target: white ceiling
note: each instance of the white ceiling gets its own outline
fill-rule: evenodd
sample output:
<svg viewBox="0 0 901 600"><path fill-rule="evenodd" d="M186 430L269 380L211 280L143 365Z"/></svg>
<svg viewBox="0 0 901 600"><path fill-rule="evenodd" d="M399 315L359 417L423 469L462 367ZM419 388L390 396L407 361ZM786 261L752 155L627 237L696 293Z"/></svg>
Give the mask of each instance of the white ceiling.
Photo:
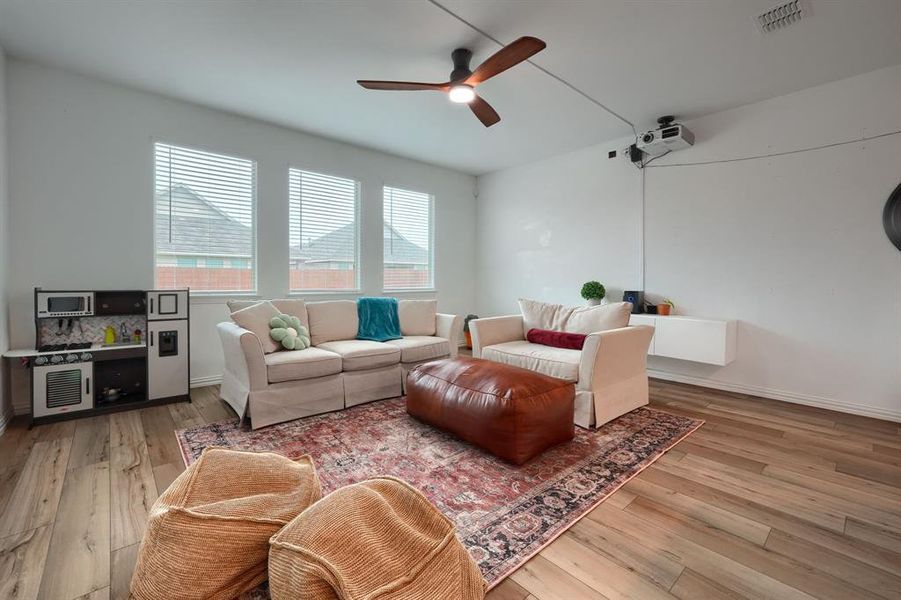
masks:
<svg viewBox="0 0 901 600"><path fill-rule="evenodd" d="M475 50L474 66L496 50L497 46L426 0L361 0L334 2L190 2L186 0L127 2L105 0L0 0L0 43L9 54L365 146L477 174L581 148L630 133L629 127L529 64L521 65L480 86L480 92L498 111L504 120L487 130L463 106L453 105L438 92L366 92L355 84L356 78L443 81L451 71L450 52L461 45ZM444 0L445 6L505 43L525 34L543 38L549 46L533 60L645 129L662 112L686 119L806 88L901 62L901 0L810 0L813 17L764 37L754 27L753 16L775 4L776 0L610 1L504 1Z"/></svg>

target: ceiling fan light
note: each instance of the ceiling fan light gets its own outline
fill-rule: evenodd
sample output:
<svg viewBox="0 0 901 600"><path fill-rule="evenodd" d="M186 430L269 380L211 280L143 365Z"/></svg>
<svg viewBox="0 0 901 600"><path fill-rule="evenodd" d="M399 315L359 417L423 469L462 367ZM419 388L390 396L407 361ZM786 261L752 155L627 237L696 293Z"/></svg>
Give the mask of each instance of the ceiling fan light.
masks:
<svg viewBox="0 0 901 600"><path fill-rule="evenodd" d="M475 98L475 94L472 86L464 84L453 85L449 91L449 97L452 102L459 103L467 103L472 102Z"/></svg>

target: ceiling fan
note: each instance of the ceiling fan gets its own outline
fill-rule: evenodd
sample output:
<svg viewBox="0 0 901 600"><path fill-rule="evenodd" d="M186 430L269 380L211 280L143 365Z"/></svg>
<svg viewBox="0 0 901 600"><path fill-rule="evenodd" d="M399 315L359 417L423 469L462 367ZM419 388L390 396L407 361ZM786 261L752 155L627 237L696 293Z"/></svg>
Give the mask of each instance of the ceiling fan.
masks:
<svg viewBox="0 0 901 600"><path fill-rule="evenodd" d="M454 68L448 82L442 83L364 80L358 80L357 83L366 89L396 91L409 91L428 90L446 92L452 102L465 103L487 128L500 121L500 116L486 101L475 93L475 87L485 81L526 60L546 47L545 42L535 37L522 37L507 45L486 60L473 71L469 68L472 52L465 48L458 48L451 53Z"/></svg>

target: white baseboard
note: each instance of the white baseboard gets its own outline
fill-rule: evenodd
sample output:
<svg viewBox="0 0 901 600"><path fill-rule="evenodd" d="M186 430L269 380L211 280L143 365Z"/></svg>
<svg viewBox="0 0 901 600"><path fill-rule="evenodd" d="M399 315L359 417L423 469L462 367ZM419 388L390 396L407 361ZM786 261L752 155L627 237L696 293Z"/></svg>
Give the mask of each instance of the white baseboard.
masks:
<svg viewBox="0 0 901 600"><path fill-rule="evenodd" d="M203 387L216 385L220 385L222 381L222 375L214 375L210 376L193 378L190 381L190 387L193 388Z"/></svg>
<svg viewBox="0 0 901 600"><path fill-rule="evenodd" d="M897 422L901 422L901 410L855 404L824 397L801 394L751 385L739 384L649 369L648 373L649 377L727 391L748 394L781 401L809 406Z"/></svg>

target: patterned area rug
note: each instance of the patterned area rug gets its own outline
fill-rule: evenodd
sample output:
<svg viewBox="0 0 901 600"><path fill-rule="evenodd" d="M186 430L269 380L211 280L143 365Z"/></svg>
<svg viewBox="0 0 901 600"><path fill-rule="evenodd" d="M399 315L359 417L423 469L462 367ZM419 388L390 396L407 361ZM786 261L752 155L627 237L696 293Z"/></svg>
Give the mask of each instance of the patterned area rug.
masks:
<svg viewBox="0 0 901 600"><path fill-rule="evenodd" d="M176 431L186 464L192 463L207 446L276 452L292 458L308 453L314 458L324 493L378 475L391 475L404 479L423 492L457 527L458 535L479 566L491 587L562 533L612 493L704 422L645 407L631 412L592 432L577 427L574 440L556 447L518 468L407 416L403 398L394 398L252 431L232 420Z"/></svg>

